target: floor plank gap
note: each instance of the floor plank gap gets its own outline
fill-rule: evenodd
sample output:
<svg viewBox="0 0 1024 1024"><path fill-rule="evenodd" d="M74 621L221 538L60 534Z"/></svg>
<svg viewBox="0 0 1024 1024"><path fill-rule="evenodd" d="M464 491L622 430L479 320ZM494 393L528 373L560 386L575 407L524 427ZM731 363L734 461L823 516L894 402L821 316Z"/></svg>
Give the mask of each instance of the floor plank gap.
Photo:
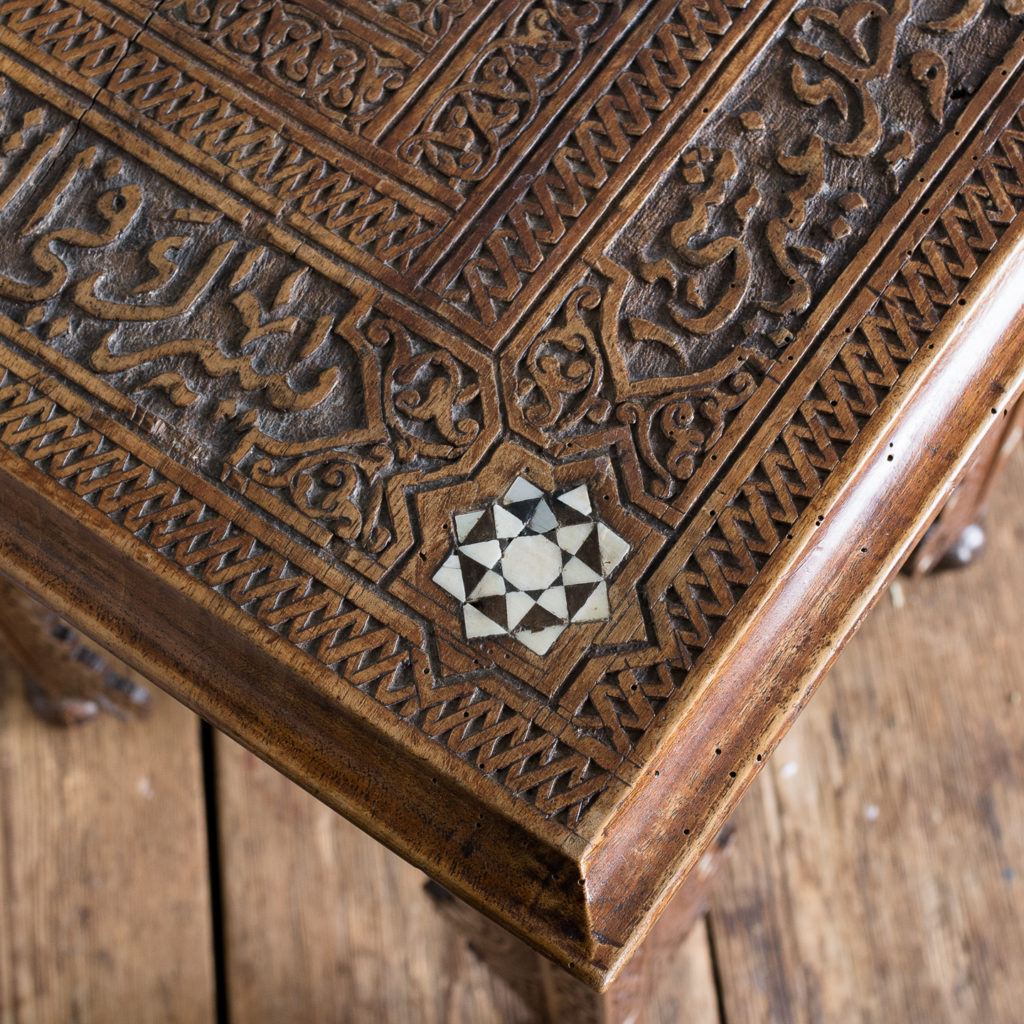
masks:
<svg viewBox="0 0 1024 1024"><path fill-rule="evenodd" d="M200 749L202 753L204 806L205 810L211 910L211 939L215 985L217 1024L231 1024L227 968L227 953L225 945L221 844L217 782L217 755L214 729L208 724L199 720Z"/></svg>

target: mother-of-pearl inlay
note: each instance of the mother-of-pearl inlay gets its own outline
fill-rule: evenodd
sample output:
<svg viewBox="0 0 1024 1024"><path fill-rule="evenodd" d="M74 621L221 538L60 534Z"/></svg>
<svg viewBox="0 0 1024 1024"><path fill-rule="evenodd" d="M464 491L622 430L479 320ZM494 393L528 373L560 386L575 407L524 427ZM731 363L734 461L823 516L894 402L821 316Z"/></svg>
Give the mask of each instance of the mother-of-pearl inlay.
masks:
<svg viewBox="0 0 1024 1024"><path fill-rule="evenodd" d="M545 492L523 477L517 478L501 499L488 507L454 515L455 549L433 576L433 581L461 602L466 639L511 635L539 656L547 653L570 624L603 621L611 617L606 583L629 551L629 544L598 519L586 484L577 484L560 492Z"/></svg>

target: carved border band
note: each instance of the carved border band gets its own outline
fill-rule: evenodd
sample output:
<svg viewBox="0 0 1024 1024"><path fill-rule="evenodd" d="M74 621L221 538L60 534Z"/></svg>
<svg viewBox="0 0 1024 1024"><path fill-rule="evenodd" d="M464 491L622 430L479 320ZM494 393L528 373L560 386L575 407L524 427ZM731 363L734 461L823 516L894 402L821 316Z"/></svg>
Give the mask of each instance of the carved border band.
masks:
<svg viewBox="0 0 1024 1024"><path fill-rule="evenodd" d="M332 141L344 135L310 128L268 106L254 90L220 95L217 76L201 72L151 31L86 0L56 0L44 5L28 0L8 0L0 6L0 42L146 132L171 152L354 267L366 269L411 300L443 313L468 334L487 344L494 336L489 321L432 292L418 280L476 219L480 203L473 203L446 229L450 215L422 191L410 191L409 178L384 150L373 158L388 172L385 178ZM572 162L578 144L601 164L579 170L579 198L571 202L595 215L613 199L623 174L597 195L592 193L624 159L633 168L750 27L767 0L758 0L747 13L744 4L723 6L715 0L706 12L702 0L684 0L656 38L665 13L675 5L663 2L620 47L639 70L624 69L620 83L624 99L597 103L594 122L585 120L580 138L566 149ZM636 104L650 104L657 123L636 121ZM569 209L554 196L555 207L542 197L539 212ZM576 116L571 110L562 119L565 134L572 130ZM148 20L154 28L168 23L160 14ZM649 85L632 81L640 73L653 76ZM730 7L745 13L734 26ZM559 270L561 257L550 265L547 278ZM498 180L512 172L508 159ZM655 100L648 99L647 90L657 84ZM559 156L554 170L569 168ZM537 228L540 241L551 232ZM442 248L427 247L434 238Z"/></svg>

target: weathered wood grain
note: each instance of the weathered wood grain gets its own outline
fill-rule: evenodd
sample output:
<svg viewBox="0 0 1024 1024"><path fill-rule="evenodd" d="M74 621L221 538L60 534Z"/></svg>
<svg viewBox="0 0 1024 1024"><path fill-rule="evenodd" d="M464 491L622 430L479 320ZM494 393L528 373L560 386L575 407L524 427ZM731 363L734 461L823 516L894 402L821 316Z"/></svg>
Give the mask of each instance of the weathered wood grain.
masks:
<svg viewBox="0 0 1024 1024"><path fill-rule="evenodd" d="M425 877L374 842L328 808L231 741L218 739L216 749L228 1005L232 1024L335 1024L365 1021L421 1021L425 1024L499 1024L526 1024L530 1015L513 990L500 984L443 923L423 889Z"/></svg>
<svg viewBox="0 0 1024 1024"><path fill-rule="evenodd" d="M571 1024L572 1018L557 1012L546 987L558 986L587 1003L595 994L482 917L479 927L463 927L464 915L480 916L467 906L450 919L424 890L425 876L390 853L232 741L219 737L216 746L221 865L224 887L225 959L231 1024L352 1024L415 1021L419 1024L536 1024L543 1019ZM720 1024L709 949L702 921L675 950L662 948L644 986L646 1024ZM486 965L469 947L483 936L504 944L505 970Z"/></svg>
<svg viewBox="0 0 1024 1024"><path fill-rule="evenodd" d="M1024 453L1018 452L989 512L990 545L977 564L961 571L912 582L900 581L841 656L819 692L737 810L735 847L723 868L710 913L724 998L724 1017L730 1024L917 1021L945 1024L979 1021L1018 1022L1024 990L1024 788L1024 678L1021 673L1024 577Z"/></svg>
<svg viewBox="0 0 1024 1024"><path fill-rule="evenodd" d="M108 716L71 729L45 724L31 712L23 694L21 675L0 661L0 1020L14 1024L106 1024L120 1021L147 1024L213 1024L214 989L207 859L198 730L194 716L162 693L153 693L153 716L145 721L121 721Z"/></svg>

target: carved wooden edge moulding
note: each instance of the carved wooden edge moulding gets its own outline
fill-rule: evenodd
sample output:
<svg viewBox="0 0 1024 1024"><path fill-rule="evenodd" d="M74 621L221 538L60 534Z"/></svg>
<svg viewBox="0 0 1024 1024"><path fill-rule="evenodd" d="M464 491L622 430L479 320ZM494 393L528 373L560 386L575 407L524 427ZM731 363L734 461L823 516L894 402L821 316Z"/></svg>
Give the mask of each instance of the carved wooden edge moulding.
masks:
<svg viewBox="0 0 1024 1024"><path fill-rule="evenodd" d="M1024 4L951 1L840 4L701 0L358 0L340 7L313 0L1 0L0 5L0 435L6 476L54 482L53 502L135 560L125 572L160 576L272 659L380 745L363 766L368 792L344 793L317 779L324 765L290 763L282 742L223 711L184 667L157 678L450 886L591 981L609 978L767 750L747 750L699 816L676 806L675 851L612 873L615 828L655 793L658 759L687 745L685 724L726 668L727 628L753 606L768 565L829 482L853 478L865 433L943 353L942 319L959 315L973 278L1014 241L1024 198ZM438 787L420 810L426 819L452 792L544 854L489 863L477 838L410 838L371 789L389 786L388 754L409 753ZM7 567L32 583L14 538L3 538ZM67 608L101 633L86 593Z"/></svg>

